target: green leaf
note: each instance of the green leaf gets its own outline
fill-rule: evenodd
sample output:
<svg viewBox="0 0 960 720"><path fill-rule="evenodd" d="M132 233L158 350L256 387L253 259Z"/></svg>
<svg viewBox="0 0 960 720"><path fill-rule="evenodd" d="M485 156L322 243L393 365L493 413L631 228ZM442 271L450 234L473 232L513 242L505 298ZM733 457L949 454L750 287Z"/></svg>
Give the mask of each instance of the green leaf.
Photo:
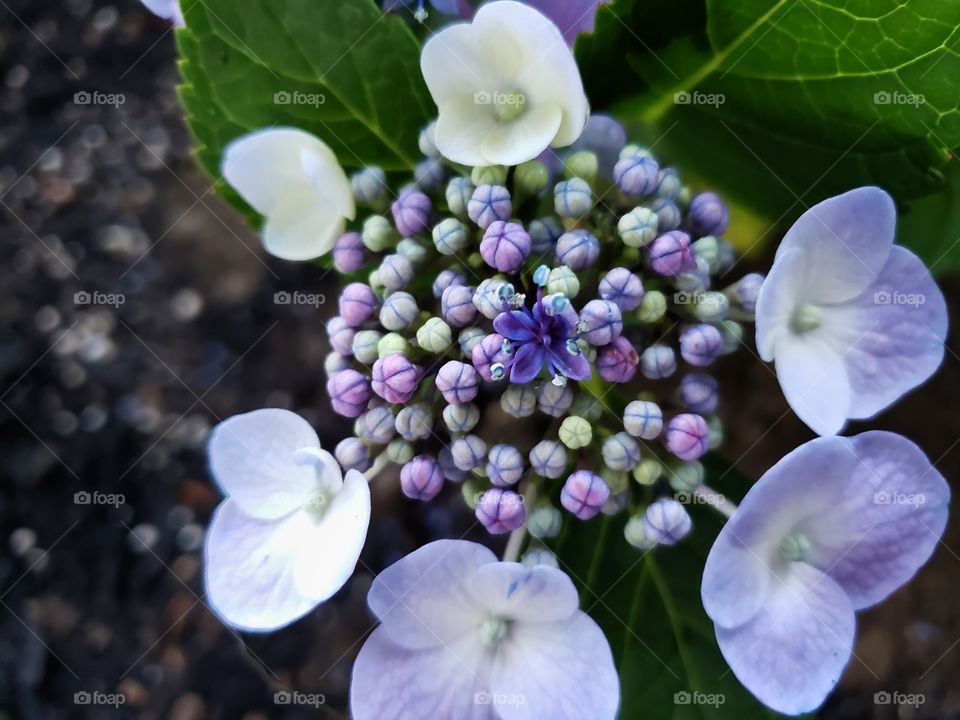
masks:
<svg viewBox="0 0 960 720"><path fill-rule="evenodd" d="M630 546L622 536L626 517L599 516L587 522L569 520L553 547L563 568L577 584L582 608L600 625L611 644L620 677L622 698L620 720L713 720L782 717L760 704L741 686L724 661L715 638L713 626L700 602L700 581L707 554L722 525L722 518L710 507L690 506L695 528L684 541L673 547L662 547L646 553ZM748 486L747 480L716 458L708 458L706 464L712 488L730 497L740 499ZM684 705L682 692L699 700ZM724 698L722 703L709 704L710 696Z"/></svg>
<svg viewBox="0 0 960 720"><path fill-rule="evenodd" d="M960 73L960 3L921 0L677 0L683 5L618 0L599 11L595 35L581 39L576 48L594 106L610 108L622 119L648 127L659 152L743 205L763 213L776 224L790 221L815 202L859 185L878 184L889 190L902 205L944 188L944 169L952 151L960 146L960 99L954 80ZM617 53L602 51L617 46Z"/></svg>
<svg viewBox="0 0 960 720"><path fill-rule="evenodd" d="M960 267L960 163L952 161L947 174L947 187L935 194L911 203L900 218L898 229L898 243L911 247L924 261L934 274L950 269Z"/></svg>
<svg viewBox="0 0 960 720"><path fill-rule="evenodd" d="M384 14L373 0L208 0L186 4L186 29L177 32L183 82L179 90L195 140L199 163L214 177L218 177L222 150L230 140L252 130L277 126L295 126L317 135L332 148L346 168L375 164L389 171L410 171L417 160L417 133L435 112L419 71L419 43L401 19Z"/></svg>

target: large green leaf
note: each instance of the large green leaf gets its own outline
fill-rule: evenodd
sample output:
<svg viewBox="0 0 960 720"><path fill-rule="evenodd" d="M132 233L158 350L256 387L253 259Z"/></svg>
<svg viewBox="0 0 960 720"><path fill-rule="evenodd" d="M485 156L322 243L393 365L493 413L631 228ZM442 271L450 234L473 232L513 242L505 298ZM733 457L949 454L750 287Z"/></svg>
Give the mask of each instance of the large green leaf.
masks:
<svg viewBox="0 0 960 720"><path fill-rule="evenodd" d="M620 720L734 720L782 717L761 705L740 685L724 661L715 638L713 626L700 603L700 582L706 556L723 522L715 511L701 506L690 507L695 526L690 536L675 547L661 547L646 553L631 547L623 537L624 517L599 516L587 522L570 521L553 546L562 567L578 585L582 607L597 621L610 642L620 675L622 698ZM707 463L708 473L717 490L739 500L748 485L744 478L714 458ZM723 702L709 703L722 696Z"/></svg>
<svg viewBox="0 0 960 720"><path fill-rule="evenodd" d="M582 38L576 49L595 106L611 108L620 118L650 127L661 152L744 205L760 211L772 221L786 222L820 199L865 184L878 184L890 190L902 204L942 189L950 151L960 147L960 98L955 79L960 73L960 3L929 0L681 0L670 4L618 0L598 13L596 34ZM943 235L934 244L944 244L955 239ZM938 254L935 250L923 254L929 262Z"/></svg>
<svg viewBox="0 0 960 720"><path fill-rule="evenodd" d="M185 4L187 28L178 32L183 83L179 89L202 166L216 178L224 144L247 131L286 124L312 132L328 143L346 168L374 164L389 170L410 170L417 160L417 132L434 112L419 69L419 42L400 18L384 14L373 0L200 0Z"/></svg>

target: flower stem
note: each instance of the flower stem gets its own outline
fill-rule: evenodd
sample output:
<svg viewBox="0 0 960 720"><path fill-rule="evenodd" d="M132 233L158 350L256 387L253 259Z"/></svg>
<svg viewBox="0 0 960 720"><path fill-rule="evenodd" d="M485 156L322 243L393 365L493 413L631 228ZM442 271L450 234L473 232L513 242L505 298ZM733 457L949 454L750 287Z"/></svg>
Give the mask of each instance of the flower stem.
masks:
<svg viewBox="0 0 960 720"><path fill-rule="evenodd" d="M712 507L727 518L732 518L739 507L723 495L715 491L706 485L702 485L694 490L694 494L704 501L704 503Z"/></svg>
<svg viewBox="0 0 960 720"><path fill-rule="evenodd" d="M363 473L368 482L373 480L389 463L389 461L385 452L377 456L369 469Z"/></svg>
<svg viewBox="0 0 960 720"><path fill-rule="evenodd" d="M524 524L510 533L503 557L503 562L515 562L519 559L520 551L523 545L526 535L526 522ZM536 494L536 484L525 482L520 492L521 497L523 497L526 511L529 512L533 504Z"/></svg>

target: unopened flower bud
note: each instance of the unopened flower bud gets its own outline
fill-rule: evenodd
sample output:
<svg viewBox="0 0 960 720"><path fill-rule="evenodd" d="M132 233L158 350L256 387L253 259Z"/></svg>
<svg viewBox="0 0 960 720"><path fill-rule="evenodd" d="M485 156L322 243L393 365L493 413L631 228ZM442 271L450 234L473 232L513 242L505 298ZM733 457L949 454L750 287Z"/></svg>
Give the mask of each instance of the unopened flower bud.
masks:
<svg viewBox="0 0 960 720"><path fill-rule="evenodd" d="M531 160L518 165L514 172L514 186L525 193L529 196L537 195L545 189L549 180L549 173L546 167L543 163L536 160Z"/></svg>
<svg viewBox="0 0 960 720"><path fill-rule="evenodd" d="M528 515L526 522L527 529L531 536L538 539L549 539L557 536L562 528L562 515L560 511L551 505L544 504L537 507Z"/></svg>
<svg viewBox="0 0 960 720"><path fill-rule="evenodd" d="M709 445L711 449L719 447L723 442L723 424L719 417L715 416L711 416L708 421Z"/></svg>
<svg viewBox="0 0 960 720"><path fill-rule="evenodd" d="M458 469L465 471L474 470L484 463L487 453L487 447L483 440L475 435L469 435L454 440L450 447L453 462Z"/></svg>
<svg viewBox="0 0 960 720"><path fill-rule="evenodd" d="M729 214L725 204L714 192L702 192L693 197L687 211L687 221L694 233L700 236L709 235L719 236L728 228Z"/></svg>
<svg viewBox="0 0 960 720"><path fill-rule="evenodd" d="M510 532L522 526L525 520L525 510L522 497L515 492L498 488L492 488L483 492L478 499L475 512L477 518L491 534L502 534Z"/></svg>
<svg viewBox="0 0 960 720"><path fill-rule="evenodd" d="M577 470L569 476L565 482L561 492L561 503L563 507L581 520L587 520L595 516L609 499L610 491L600 476L588 470Z"/></svg>
<svg viewBox="0 0 960 720"><path fill-rule="evenodd" d="M327 393L330 398L332 407L337 414L347 417L357 417L363 412L370 397L370 384L366 377L354 369L346 369L329 376L326 386Z"/></svg>
<svg viewBox="0 0 960 720"><path fill-rule="evenodd" d="M469 472L462 470L455 465L452 452L449 448L445 447L438 453L437 460L438 464L442 471L445 479L455 482L462 482L469 476ZM464 497L468 498L470 507L473 508L473 500L466 494L466 488L464 488ZM476 489L472 492L475 496Z"/></svg>
<svg viewBox="0 0 960 720"><path fill-rule="evenodd" d="M406 440L410 442L427 439L431 436L433 427L433 418L430 406L419 403L402 408L395 418L395 430Z"/></svg>
<svg viewBox="0 0 960 720"><path fill-rule="evenodd" d="M624 528L624 535L627 542L634 547L640 550L648 550L656 544L646 536L643 518L642 516L632 516L627 522Z"/></svg>
<svg viewBox="0 0 960 720"><path fill-rule="evenodd" d="M372 364L379 357L378 346L383 334L374 330L361 330L356 332L353 339L352 348L353 354L357 361L366 365Z"/></svg>
<svg viewBox="0 0 960 720"><path fill-rule="evenodd" d="M473 184L478 187L484 185L498 185L502 186L506 184L508 169L502 165L494 165L490 166L477 166L472 169L470 179Z"/></svg>
<svg viewBox="0 0 960 720"><path fill-rule="evenodd" d="M441 318L433 317L427 320L417 331L416 336L418 346L428 352L437 354L445 352L450 346L452 342L452 331L448 324Z"/></svg>
<svg viewBox="0 0 960 720"><path fill-rule="evenodd" d="M346 323L352 327L358 327L367 321L374 313L378 300L373 290L366 283L354 282L345 286L341 292L338 303L340 315Z"/></svg>
<svg viewBox="0 0 960 720"><path fill-rule="evenodd" d="M555 248L555 254L558 262L576 271L584 269L594 264L599 256L599 242L595 236L587 230L577 229L565 233L558 239Z"/></svg>
<svg viewBox="0 0 960 720"><path fill-rule="evenodd" d="M423 263L429 256L426 247L418 241L412 238L404 238L399 241L396 248L397 254L408 260L411 264L416 265Z"/></svg>
<svg viewBox="0 0 960 720"><path fill-rule="evenodd" d="M461 221L455 218L446 218L434 227L432 233L433 244L441 255L453 256L461 252L467 247L467 237L465 229Z"/></svg>
<svg viewBox="0 0 960 720"><path fill-rule="evenodd" d="M507 444L496 444L489 449L486 471L487 476L494 485L502 487L512 485L519 481L524 473L523 455L514 446Z"/></svg>
<svg viewBox="0 0 960 720"><path fill-rule="evenodd" d="M380 215L371 215L364 222L361 236L363 245L373 252L381 252L394 245L397 239L396 233L387 219Z"/></svg>
<svg viewBox="0 0 960 720"><path fill-rule="evenodd" d="M496 220L489 224L486 229L480 245L480 254L486 264L502 272L514 272L519 269L523 262L530 253L532 247L530 238L521 224Z"/></svg>
<svg viewBox="0 0 960 720"><path fill-rule="evenodd" d="M537 393L537 408L543 413L552 417L561 417L569 410L574 398L574 393L572 388L568 385L559 386L551 382L550 383L542 383Z"/></svg>
<svg viewBox="0 0 960 720"><path fill-rule="evenodd" d="M520 560L521 564L528 568L534 568L538 566L543 566L557 569L561 568L559 562L555 554L546 548L535 548L524 553Z"/></svg>
<svg viewBox="0 0 960 720"><path fill-rule="evenodd" d="M579 292L580 287L578 278L571 268L565 265L561 265L550 270L547 281L546 289L549 294L557 294L562 295L566 298L574 298Z"/></svg>
<svg viewBox="0 0 960 720"><path fill-rule="evenodd" d="M655 212L645 207L638 206L620 218L617 229L622 241L629 247L639 248L647 246L656 238L658 230L658 217Z"/></svg>
<svg viewBox="0 0 960 720"><path fill-rule="evenodd" d="M350 356L352 353L352 347L355 331L345 319L339 316L335 316L326 322L326 330L330 344L333 350L344 356Z"/></svg>
<svg viewBox="0 0 960 720"><path fill-rule="evenodd" d="M672 545L681 540L690 532L692 525L690 517L683 505L675 500L667 498L663 498L656 501L649 506L644 514L644 530L647 537L656 544L665 545Z"/></svg>
<svg viewBox="0 0 960 720"><path fill-rule="evenodd" d="M652 156L636 155L618 160L614 167L614 182L626 196L636 198L652 194L657 188L660 175L659 165Z"/></svg>
<svg viewBox="0 0 960 720"><path fill-rule="evenodd" d="M567 451L562 444L552 440L543 440L536 444L529 453L529 459L534 472L543 477L552 479L559 478L565 471L568 465Z"/></svg>
<svg viewBox="0 0 960 720"><path fill-rule="evenodd" d="M452 404L463 404L471 401L476 397L478 390L478 380L476 370L469 364L455 360L451 360L444 364L438 372L435 381L437 386L447 403Z"/></svg>
<svg viewBox="0 0 960 720"><path fill-rule="evenodd" d="M351 367L349 356L342 355L334 351L325 356L324 363L324 371L329 377L337 372Z"/></svg>
<svg viewBox="0 0 960 720"><path fill-rule="evenodd" d="M690 494L702 485L705 477L705 471L702 464L696 461L682 463L669 469L667 473L667 479L670 487L678 493L683 493Z"/></svg>
<svg viewBox="0 0 960 720"><path fill-rule="evenodd" d="M741 278L739 282L736 284L735 295L740 308L745 312L750 313L754 313L761 286L764 280L764 275L757 273L750 273Z"/></svg>
<svg viewBox="0 0 960 720"><path fill-rule="evenodd" d="M571 154L564 163L564 174L569 179L576 178L580 178L592 185L596 180L599 168L599 161L597 156L594 152L586 151L581 151Z"/></svg>
<svg viewBox="0 0 960 720"><path fill-rule="evenodd" d="M644 324L653 324L660 321L664 317L667 307L667 301L665 295L657 290L646 292L636 314L638 321Z"/></svg>
<svg viewBox="0 0 960 720"><path fill-rule="evenodd" d="M566 218L580 218L588 214L593 206L593 194L589 183L581 178L576 177L571 179L562 181L556 184L554 188L554 205L557 215Z"/></svg>
<svg viewBox="0 0 960 720"><path fill-rule="evenodd" d="M390 355L375 362L372 369L371 387L376 394L391 404L404 404L408 402L416 391L420 380L420 369L402 355Z"/></svg>
<svg viewBox="0 0 960 720"><path fill-rule="evenodd" d="M577 449L588 446L592 439L592 429L590 423L582 417L572 415L565 418L561 424L558 434L562 443L571 449Z"/></svg>
<svg viewBox="0 0 960 720"><path fill-rule="evenodd" d="M362 472L368 469L370 465L369 451L366 445L365 445L356 438L344 438L334 449L335 458L345 470L355 470Z"/></svg>
<svg viewBox="0 0 960 720"><path fill-rule="evenodd" d="M426 192L434 191L442 186L446 177L447 172L445 167L439 160L431 158L427 158L416 165L413 173L416 186L420 189Z"/></svg>
<svg viewBox="0 0 960 720"><path fill-rule="evenodd" d="M392 439L395 433L395 418L388 407L380 405L369 409L358 418L354 425L355 434L361 439L376 445L385 445Z"/></svg>
<svg viewBox="0 0 960 720"><path fill-rule="evenodd" d="M484 184L477 187L470 198L467 208L470 219L482 229L486 229L495 221L508 221L512 212L512 206L510 194L506 187L499 185Z"/></svg>
<svg viewBox="0 0 960 720"><path fill-rule="evenodd" d="M528 384L511 384L503 393L500 398L500 404L503 410L509 415L516 418L526 417L530 415L535 411L537 403L537 393L533 386Z"/></svg>
<svg viewBox="0 0 960 720"><path fill-rule="evenodd" d="M616 338L609 344L599 349L595 365L598 372L603 379L615 383L627 383L634 377L639 361L639 356L631 343L625 337L621 336Z"/></svg>
<svg viewBox="0 0 960 720"><path fill-rule="evenodd" d="M647 458L642 460L633 470L633 477L641 486L649 486L655 484L658 479L663 475L664 469L661 463L657 460L653 458Z"/></svg>
<svg viewBox="0 0 960 720"><path fill-rule="evenodd" d="M530 222L528 229L532 244L532 254L538 257L550 255L557 240L563 232L562 228L554 217L550 216Z"/></svg>
<svg viewBox="0 0 960 720"><path fill-rule="evenodd" d="M615 303L623 312L632 311L641 304L643 298L644 291L641 279L625 267L616 267L606 273L599 284L599 298Z"/></svg>
<svg viewBox="0 0 960 720"><path fill-rule="evenodd" d="M723 339L721 333L715 326L707 324L699 324L685 329L680 336L680 350L682 358L692 365L700 367L712 364L720 355L723 349Z"/></svg>
<svg viewBox="0 0 960 720"><path fill-rule="evenodd" d="M663 418L661 408L656 404L650 401L636 400L631 402L626 406L623 419L625 429L630 435L646 440L652 440L659 436L663 427Z"/></svg>
<svg viewBox="0 0 960 720"><path fill-rule="evenodd" d="M468 208L468 204L474 192L475 188L469 178L458 176L451 179L448 183L445 192L445 197L449 211L461 219L467 217Z"/></svg>
<svg viewBox="0 0 960 720"><path fill-rule="evenodd" d="M711 274L718 272L719 258L719 251L720 241L716 237L708 235L700 238L693 242L691 247L695 257L706 262L709 270Z"/></svg>
<svg viewBox="0 0 960 720"><path fill-rule="evenodd" d="M676 360L674 351L671 347L664 345L652 345L645 349L641 356L641 373L649 379L663 379L672 376L676 369Z"/></svg>
<svg viewBox="0 0 960 720"><path fill-rule="evenodd" d="M430 218L432 211L432 206L430 200L425 194L414 188L408 188L401 191L398 197L391 205L391 211L397 231L404 237L409 237L425 231L430 227Z"/></svg>
<svg viewBox="0 0 960 720"><path fill-rule="evenodd" d="M708 291L702 293L697 296L697 301L694 307L694 313L697 318L704 322L718 322L726 316L729 310L729 300L723 293L716 291Z"/></svg>
<svg viewBox="0 0 960 720"><path fill-rule="evenodd" d="M392 331L382 336L377 345L378 358L383 358L389 355L405 355L409 353L410 349L408 341L401 335Z"/></svg>
<svg viewBox="0 0 960 720"><path fill-rule="evenodd" d="M581 333L581 337L590 344L596 346L605 346L620 336L623 327L621 309L611 301L596 299L588 302L580 312L579 318L584 328Z"/></svg>
<svg viewBox="0 0 960 720"><path fill-rule="evenodd" d="M670 231L658 236L648 248L648 259L651 269L659 275L668 276L673 276L696 269L696 264L690 248L690 237L685 233L678 231Z"/></svg>
<svg viewBox="0 0 960 720"><path fill-rule="evenodd" d="M403 291L391 294L384 300L379 315L379 319L382 326L389 331L399 331L410 327L418 317L419 310L413 295Z"/></svg>
<svg viewBox="0 0 960 720"><path fill-rule="evenodd" d="M357 203L375 209L382 208L387 198L388 188L387 179L384 171L378 167L370 166L362 169L351 176L350 181L354 197Z"/></svg>
<svg viewBox="0 0 960 720"><path fill-rule="evenodd" d="M622 159L634 157L652 157L651 151L647 148L634 143L630 143L625 145L619 152L618 159Z"/></svg>
<svg viewBox="0 0 960 720"><path fill-rule="evenodd" d="M740 323L730 320L724 320L717 326L723 336L724 344L723 354L729 354L737 350L743 343L743 327Z"/></svg>
<svg viewBox="0 0 960 720"><path fill-rule="evenodd" d="M387 445L385 452L388 459L391 463L402 465L411 460L414 455L414 450L413 445L409 442L400 438L396 438Z"/></svg>
<svg viewBox="0 0 960 720"><path fill-rule="evenodd" d="M445 407L442 413L443 420L451 433L468 433L475 427L479 420L480 416L479 408L474 403L456 404L452 404Z"/></svg>
<svg viewBox="0 0 960 720"><path fill-rule="evenodd" d="M412 459L401 468L400 477L401 489L408 498L424 501L429 501L439 493L443 485L443 475L435 460L427 455L421 455Z"/></svg>
<svg viewBox="0 0 960 720"><path fill-rule="evenodd" d="M629 487L629 473L625 471L614 470L608 466L604 466L600 470L601 477L609 489L612 496L618 496L625 492ZM614 514L620 510L618 497L612 497L603 509L605 512Z"/></svg>
<svg viewBox="0 0 960 720"><path fill-rule="evenodd" d="M364 244L359 233L349 232L338 237L334 244L332 252L334 266L339 273L348 274L358 271L364 265Z"/></svg>
<svg viewBox="0 0 960 720"><path fill-rule="evenodd" d="M473 347L471 358L474 367L482 378L489 382L499 380L504 377L503 361L505 357L503 350L503 344L504 338L498 334L493 333L486 336Z"/></svg>
<svg viewBox="0 0 960 720"><path fill-rule="evenodd" d="M474 292L473 299L474 305L481 314L488 319L493 320L504 310L504 302L501 298L502 290L508 285L505 281L493 278L487 278L480 283Z"/></svg>
<svg viewBox="0 0 960 720"><path fill-rule="evenodd" d="M667 423L663 440L667 449L676 456L683 460L696 460L706 453L709 448L709 436L707 423L702 416L690 413L682 413L674 417Z"/></svg>
<svg viewBox="0 0 960 720"><path fill-rule="evenodd" d="M633 438L625 432L619 432L606 439L602 447L602 454L606 465L613 470L622 471L632 470L639 462L641 453L639 445Z"/></svg>
<svg viewBox="0 0 960 720"><path fill-rule="evenodd" d="M676 169L671 167L660 168L656 191L658 197L664 198L676 201L680 194L682 186L679 175Z"/></svg>
<svg viewBox="0 0 960 720"><path fill-rule="evenodd" d="M458 285L464 285L466 282L466 277L463 273L453 269L445 269L438 274L432 285L432 291L435 298L440 298L447 287Z"/></svg>
<svg viewBox="0 0 960 720"><path fill-rule="evenodd" d="M718 402L718 383L713 377L704 373L697 372L686 375L680 382L679 395L682 404L692 412L702 415L712 414L716 409Z"/></svg>
<svg viewBox="0 0 960 720"><path fill-rule="evenodd" d="M486 336L486 332L482 328L474 326L465 328L461 331L458 337L459 344L462 355L472 360L472 355L474 347Z"/></svg>
<svg viewBox="0 0 960 720"><path fill-rule="evenodd" d="M658 228L661 233L675 230L681 226L681 213L678 207L673 201L663 198L658 198L651 203L650 207L657 216L658 220Z"/></svg>

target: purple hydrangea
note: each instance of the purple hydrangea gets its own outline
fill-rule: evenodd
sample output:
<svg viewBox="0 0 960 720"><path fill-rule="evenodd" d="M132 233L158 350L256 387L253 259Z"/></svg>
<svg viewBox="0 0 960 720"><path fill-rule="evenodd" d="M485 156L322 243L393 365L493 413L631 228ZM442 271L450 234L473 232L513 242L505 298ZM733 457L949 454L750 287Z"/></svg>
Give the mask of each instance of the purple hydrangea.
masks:
<svg viewBox="0 0 960 720"><path fill-rule="evenodd" d="M599 347L610 343L620 336L623 326L621 309L611 301L599 299L595 299L588 302L582 309L579 316L579 320L582 325L581 337L590 344Z"/></svg>
<svg viewBox="0 0 960 720"><path fill-rule="evenodd" d="M443 486L443 473L433 458L425 455L421 455L414 458L402 467L400 474L401 489L406 496L414 500L428 501L432 499L439 493Z"/></svg>
<svg viewBox="0 0 960 720"><path fill-rule="evenodd" d="M673 417L666 425L663 442L666 448L676 456L683 460L691 461L699 458L705 454L709 448L709 431L707 423L701 415L690 413L682 413Z"/></svg>
<svg viewBox="0 0 960 720"><path fill-rule="evenodd" d="M640 357L631 343L625 337L621 336L613 340L613 342L601 348L598 353L596 363L598 373L601 377L609 382L620 383L627 383L635 376Z"/></svg>
<svg viewBox="0 0 960 720"><path fill-rule="evenodd" d="M475 189L467 207L469 218L482 229L486 230L493 222L498 221L506 222L510 218L512 211L511 197L507 188L499 185L481 185Z"/></svg>
<svg viewBox="0 0 960 720"><path fill-rule="evenodd" d="M482 378L489 382L502 379L506 373L505 364L510 357L503 351L505 338L497 333L487 335L474 346L471 353L471 361L474 367Z"/></svg>
<svg viewBox="0 0 960 720"><path fill-rule="evenodd" d="M350 274L359 270L363 267L365 256L361 235L356 232L348 232L338 237L334 244L332 252L334 265L338 272L345 274Z"/></svg>
<svg viewBox="0 0 960 720"><path fill-rule="evenodd" d="M502 534L510 532L522 526L525 520L525 509L522 496L513 491L495 487L481 493L476 504L475 514L478 521L482 523L488 532L492 534Z"/></svg>
<svg viewBox="0 0 960 720"><path fill-rule="evenodd" d="M676 357L672 348L665 345L656 344L648 347L643 351L640 362L642 375L649 379L663 379L672 376L676 370Z"/></svg>
<svg viewBox="0 0 960 720"><path fill-rule="evenodd" d="M556 257L558 262L576 271L585 269L595 263L599 256L599 242L595 235L586 230L576 229L565 233L558 238L555 248Z"/></svg>
<svg viewBox="0 0 960 720"><path fill-rule="evenodd" d="M626 196L636 198L652 194L656 191L660 176L659 165L651 155L633 155L621 159L615 164L613 172L615 183Z"/></svg>
<svg viewBox="0 0 960 720"><path fill-rule="evenodd" d="M336 459L345 470L355 470L359 472L363 472L369 468L370 464L369 452L368 447L355 437L349 437L338 443L334 450L334 454Z"/></svg>
<svg viewBox="0 0 960 720"><path fill-rule="evenodd" d="M587 520L593 517L599 512L610 497L610 492L609 488L600 476L586 469L582 469L574 472L567 478L561 492L561 503L563 507L580 519Z"/></svg>
<svg viewBox="0 0 960 720"><path fill-rule="evenodd" d="M716 411L718 400L718 384L715 378L705 373L695 372L687 375L681 380L679 391L680 400L683 405L692 412L702 415L709 415Z"/></svg>
<svg viewBox="0 0 960 720"><path fill-rule="evenodd" d="M687 209L687 221L691 229L699 236L720 236L728 227L729 215L726 205L716 193L710 192L702 192L693 197Z"/></svg>
<svg viewBox="0 0 960 720"><path fill-rule="evenodd" d="M407 188L401 192L391 206L391 211L397 231L404 237L409 237L430 230L430 219L432 211L432 205L428 196L414 188Z"/></svg>
<svg viewBox="0 0 960 720"><path fill-rule="evenodd" d="M355 328L360 326L370 319L374 313L378 299L371 286L358 282L346 285L341 292L338 303L340 315L348 325Z"/></svg>
<svg viewBox="0 0 960 720"><path fill-rule="evenodd" d="M440 391L447 403L454 405L458 405L470 402L477 396L478 386L477 371L470 365L461 361L451 360L444 364L438 372L435 380L437 389Z"/></svg>
<svg viewBox="0 0 960 720"><path fill-rule="evenodd" d="M559 478L567 468L568 462L567 450L561 443L551 440L542 440L533 447L529 454L529 459L534 472L543 477L554 479Z"/></svg>
<svg viewBox="0 0 960 720"><path fill-rule="evenodd" d="M326 326L327 333L330 344L334 351L343 356L348 357L352 355L352 346L355 333L355 329L343 318L339 316L334 316L327 321Z"/></svg>
<svg viewBox="0 0 960 720"><path fill-rule="evenodd" d="M696 270L696 262L691 247L690 236L680 231L668 231L656 238L648 248L648 259L651 269L658 274L664 276L675 276Z"/></svg>
<svg viewBox="0 0 960 720"><path fill-rule="evenodd" d="M710 365L723 353L724 343L722 335L715 326L703 323L687 328L680 334L680 353L684 360L692 365L700 367Z"/></svg>
<svg viewBox="0 0 960 720"><path fill-rule="evenodd" d="M474 287L463 285L451 285L444 290L441 296L441 311L445 320L453 327L465 327L474 321L478 312L473 302L473 295L475 291Z"/></svg>
<svg viewBox="0 0 960 720"><path fill-rule="evenodd" d="M355 369L345 369L329 375L326 386L326 390L334 410L337 414L347 417L359 417L365 409L370 396L370 385L368 379Z"/></svg>
<svg viewBox="0 0 960 720"><path fill-rule="evenodd" d="M599 286L599 298L615 303L623 312L628 312L637 308L642 301L644 293L643 285L641 279L635 274L623 267L616 267L607 272L601 280Z"/></svg>
<svg viewBox="0 0 960 720"><path fill-rule="evenodd" d="M496 444L489 449L486 473L488 478L496 486L507 486L515 484L523 477L524 469L523 455L514 446L507 444Z"/></svg>
<svg viewBox="0 0 960 720"><path fill-rule="evenodd" d="M531 251L531 239L521 224L496 220L489 224L486 229L480 245L480 254L486 264L502 272L514 272L519 269L525 259Z"/></svg>
<svg viewBox="0 0 960 720"><path fill-rule="evenodd" d="M680 541L690 532L692 525L691 519L683 505L676 500L669 498L661 498L650 505L645 512L643 518L644 533L647 539L655 544L666 545L672 545Z"/></svg>
<svg viewBox="0 0 960 720"><path fill-rule="evenodd" d="M440 298L445 290L451 286L466 284L466 276L460 271L453 269L446 269L437 274L432 286L432 291L435 298Z"/></svg>
<svg viewBox="0 0 960 720"><path fill-rule="evenodd" d="M373 365L371 385L374 392L389 403L396 404L404 404L412 398L417 389L421 375L421 369L408 360L405 356L398 354L393 354L377 360Z"/></svg>

